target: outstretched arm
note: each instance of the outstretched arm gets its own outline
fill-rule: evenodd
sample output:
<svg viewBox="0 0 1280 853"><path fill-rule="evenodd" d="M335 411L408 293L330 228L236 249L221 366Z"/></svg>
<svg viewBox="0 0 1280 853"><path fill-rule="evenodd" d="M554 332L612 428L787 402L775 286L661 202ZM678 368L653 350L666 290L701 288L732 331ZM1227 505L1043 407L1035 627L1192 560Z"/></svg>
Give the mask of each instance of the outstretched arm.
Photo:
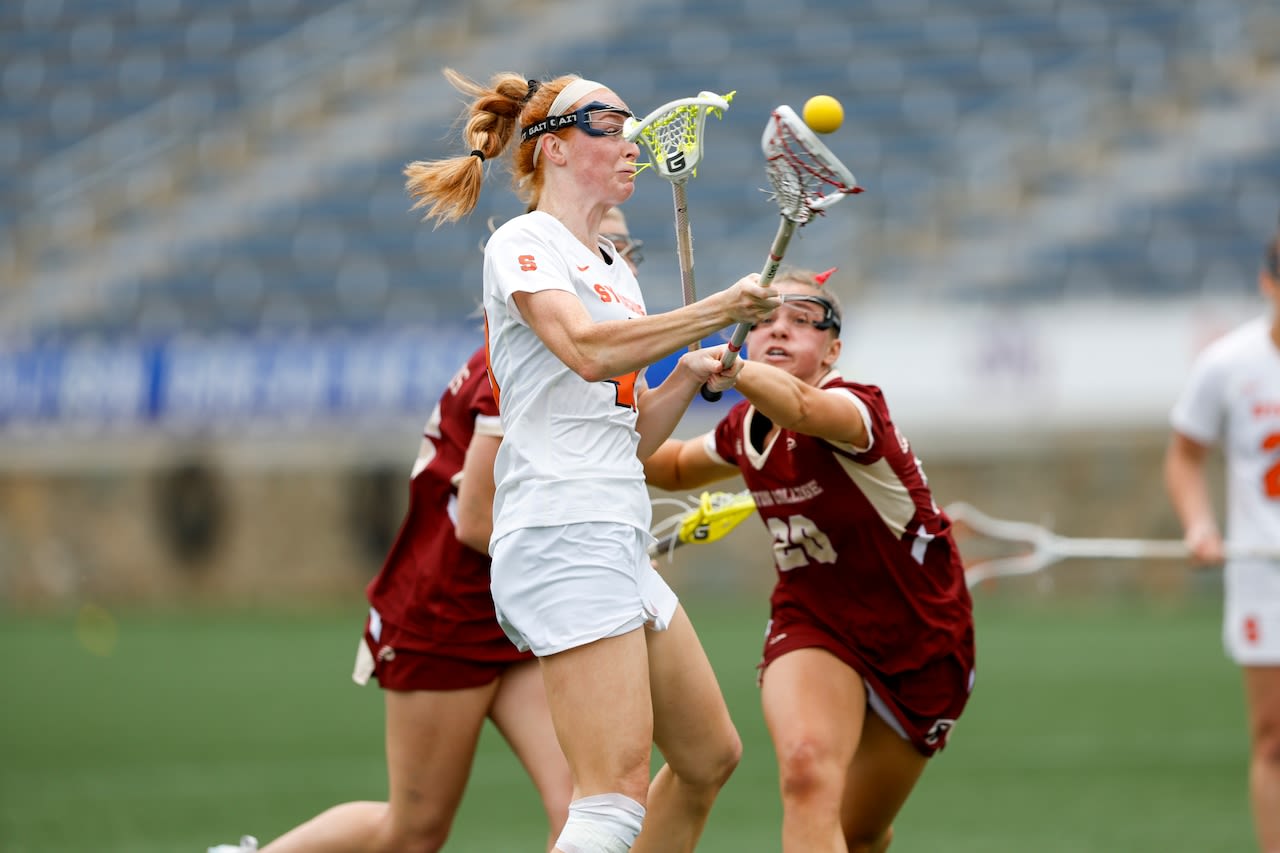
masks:
<svg viewBox="0 0 1280 853"><path fill-rule="evenodd" d="M762 414L779 427L819 438L851 444L856 447L866 447L869 442L868 428L861 409L850 395L842 391L825 391L771 365L748 361L739 376L736 387L755 407Z"/></svg>
<svg viewBox="0 0 1280 853"><path fill-rule="evenodd" d="M514 298L519 311L545 345L572 370L589 382L602 381L638 370L734 323L755 322L767 316L780 303L776 291L757 285L758 275L753 273L741 279L728 289L711 295L690 305L662 313L637 317L627 320L594 321L575 294L560 290L515 293Z"/></svg>
<svg viewBox="0 0 1280 853"><path fill-rule="evenodd" d="M646 479L649 484L657 488L669 491L689 491L730 477L739 472L735 466L724 464L706 453L706 441L709 436L705 434L688 440L668 439L653 453L643 460Z"/></svg>

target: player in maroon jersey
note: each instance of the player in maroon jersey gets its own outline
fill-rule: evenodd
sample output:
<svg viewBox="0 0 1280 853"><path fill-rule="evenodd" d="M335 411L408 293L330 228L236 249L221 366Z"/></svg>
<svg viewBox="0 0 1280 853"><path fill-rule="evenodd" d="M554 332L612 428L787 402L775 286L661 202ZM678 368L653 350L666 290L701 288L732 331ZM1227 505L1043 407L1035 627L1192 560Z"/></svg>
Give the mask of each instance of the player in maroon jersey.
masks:
<svg viewBox="0 0 1280 853"><path fill-rule="evenodd" d="M503 435L486 372L485 351L481 346L453 378L427 422L410 483L410 500L405 520L381 570L366 589L371 607L353 676L359 684L376 677L385 694L390 802L353 802L335 806L270 843L262 853L440 850L461 800L479 734L487 717L502 732L537 786L548 820L548 850L565 823L573 783L552 726L541 677L533 653L518 651L497 623L490 587L488 544L492 527L493 461ZM602 231L634 271L641 258L642 241L631 238L622 211L612 208L601 222ZM209 848L220 853L257 851L257 841L248 835L238 844Z"/></svg>
<svg viewBox="0 0 1280 853"><path fill-rule="evenodd" d="M567 764L557 744L536 660L514 648L497 623L489 587L488 543L493 493L492 462L502 437L497 410L486 375L485 350L481 346L452 379L428 420L412 472L407 515L380 571L366 589L371 607L352 677L362 685L375 676L384 693L389 802L357 801L337 805L284 834L263 849L272 853L343 851L433 851L442 848L463 794L476 746L486 718L494 722L535 782L548 818L548 848L566 820L572 785ZM210 848L220 852L257 850L256 839L246 836L239 844Z"/></svg>
<svg viewBox="0 0 1280 853"><path fill-rule="evenodd" d="M918 459L892 420L880 388L848 381L834 368L841 349L839 301L822 287L828 274L783 270L773 284L783 295L783 305L748 334L749 356L735 387L745 396L710 433L696 439L667 441L645 464L650 484L669 490L689 490L740 472L772 537L777 577L760 671L762 707L777 753L784 813L782 835L785 852L884 851L891 841L893 821L933 753L944 745L970 694L975 660L971 602L948 520L934 501Z"/></svg>

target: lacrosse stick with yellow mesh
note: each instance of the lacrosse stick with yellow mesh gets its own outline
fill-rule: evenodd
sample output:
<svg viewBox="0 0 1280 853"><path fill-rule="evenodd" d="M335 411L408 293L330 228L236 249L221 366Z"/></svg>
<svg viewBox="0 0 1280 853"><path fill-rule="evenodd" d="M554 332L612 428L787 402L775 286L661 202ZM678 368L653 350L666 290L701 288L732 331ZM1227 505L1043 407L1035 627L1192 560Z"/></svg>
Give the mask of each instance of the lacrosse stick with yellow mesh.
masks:
<svg viewBox="0 0 1280 853"><path fill-rule="evenodd" d="M677 248L683 304L688 305L696 301L692 240L685 183L694 176L703 154L703 133L706 117L711 113L720 119L729 105L734 92L721 96L704 90L696 97L674 100L657 108L641 119L628 119L624 127L624 134L628 140L637 142L649 150L652 168L672 184ZM690 344L690 350L698 349L699 343Z"/></svg>
<svg viewBox="0 0 1280 853"><path fill-rule="evenodd" d="M788 105L780 105L772 113L762 136L762 147L766 162L766 173L772 188L772 197L779 206L780 222L759 281L762 286L771 285L796 227L805 225L847 196L863 192L852 172L827 148ZM726 368L736 359L751 325L741 322L736 328L722 361ZM718 392L704 392L704 398L719 399Z"/></svg>
<svg viewBox="0 0 1280 853"><path fill-rule="evenodd" d="M649 551L652 556L668 554L676 548L686 544L714 542L722 538L755 512L755 504L749 491L733 493L721 491L714 492L704 491L698 498L691 497L686 501L675 499L659 499L655 502L671 503L680 507L681 511L664 520L654 527L653 534L660 539Z"/></svg>

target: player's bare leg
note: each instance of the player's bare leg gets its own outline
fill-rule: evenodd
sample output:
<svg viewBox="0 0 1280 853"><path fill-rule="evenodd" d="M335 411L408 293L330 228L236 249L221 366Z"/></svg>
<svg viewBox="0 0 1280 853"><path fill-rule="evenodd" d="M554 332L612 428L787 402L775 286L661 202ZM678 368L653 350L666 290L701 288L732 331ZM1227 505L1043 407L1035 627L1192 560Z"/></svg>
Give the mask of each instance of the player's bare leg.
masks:
<svg viewBox="0 0 1280 853"><path fill-rule="evenodd" d="M869 709L863 725L862 735L845 783L842 811L842 827L847 846L851 853L881 853L888 848L892 839L892 823L926 767L928 760L877 715Z"/></svg>
<svg viewBox="0 0 1280 853"><path fill-rule="evenodd" d="M654 740L666 761L649 787L648 808L644 828L633 849L633 853L681 853L694 850L719 792L740 761L742 746L712 668L683 607L678 607L666 632L646 631L649 652L651 689L654 711Z"/></svg>
<svg viewBox="0 0 1280 853"><path fill-rule="evenodd" d="M1245 666L1243 671L1251 744L1251 756L1249 776L1252 808L1260 849L1264 853L1280 853L1280 666Z"/></svg>
<svg viewBox="0 0 1280 853"><path fill-rule="evenodd" d="M841 822L842 795L847 773L859 744L866 710L866 690L859 675L824 649L806 648L786 653L770 663L763 673L761 697L764 714L777 756L783 811L782 844L783 853L837 853L846 849Z"/></svg>
<svg viewBox="0 0 1280 853"><path fill-rule="evenodd" d="M386 705L386 748L391 802L353 802L336 806L285 834L263 849L263 853L343 853L354 851L435 851L442 847L463 794L479 735L499 682L480 687L446 691L383 691Z"/></svg>
<svg viewBox="0 0 1280 853"><path fill-rule="evenodd" d="M649 671L644 629L638 629L616 637L602 639L539 659L557 738L572 772L574 800L599 795L618 794L644 806L647 798L653 731L653 715L649 692Z"/></svg>
<svg viewBox="0 0 1280 853"><path fill-rule="evenodd" d="M549 831L546 847L549 851L563 828L572 794L572 779L551 724L540 670L536 662L532 661L510 667L502 677L490 713L495 725L507 741L535 784L547 816Z"/></svg>

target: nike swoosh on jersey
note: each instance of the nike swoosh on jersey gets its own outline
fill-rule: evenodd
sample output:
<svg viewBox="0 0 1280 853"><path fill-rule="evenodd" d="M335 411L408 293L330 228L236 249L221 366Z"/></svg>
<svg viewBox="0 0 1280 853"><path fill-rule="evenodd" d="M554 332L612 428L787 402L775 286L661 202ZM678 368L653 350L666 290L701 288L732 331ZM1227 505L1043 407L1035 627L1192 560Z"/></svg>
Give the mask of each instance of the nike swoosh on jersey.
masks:
<svg viewBox="0 0 1280 853"><path fill-rule="evenodd" d="M585 266L579 266L576 268L580 271L586 271L590 268L590 264Z"/></svg>

